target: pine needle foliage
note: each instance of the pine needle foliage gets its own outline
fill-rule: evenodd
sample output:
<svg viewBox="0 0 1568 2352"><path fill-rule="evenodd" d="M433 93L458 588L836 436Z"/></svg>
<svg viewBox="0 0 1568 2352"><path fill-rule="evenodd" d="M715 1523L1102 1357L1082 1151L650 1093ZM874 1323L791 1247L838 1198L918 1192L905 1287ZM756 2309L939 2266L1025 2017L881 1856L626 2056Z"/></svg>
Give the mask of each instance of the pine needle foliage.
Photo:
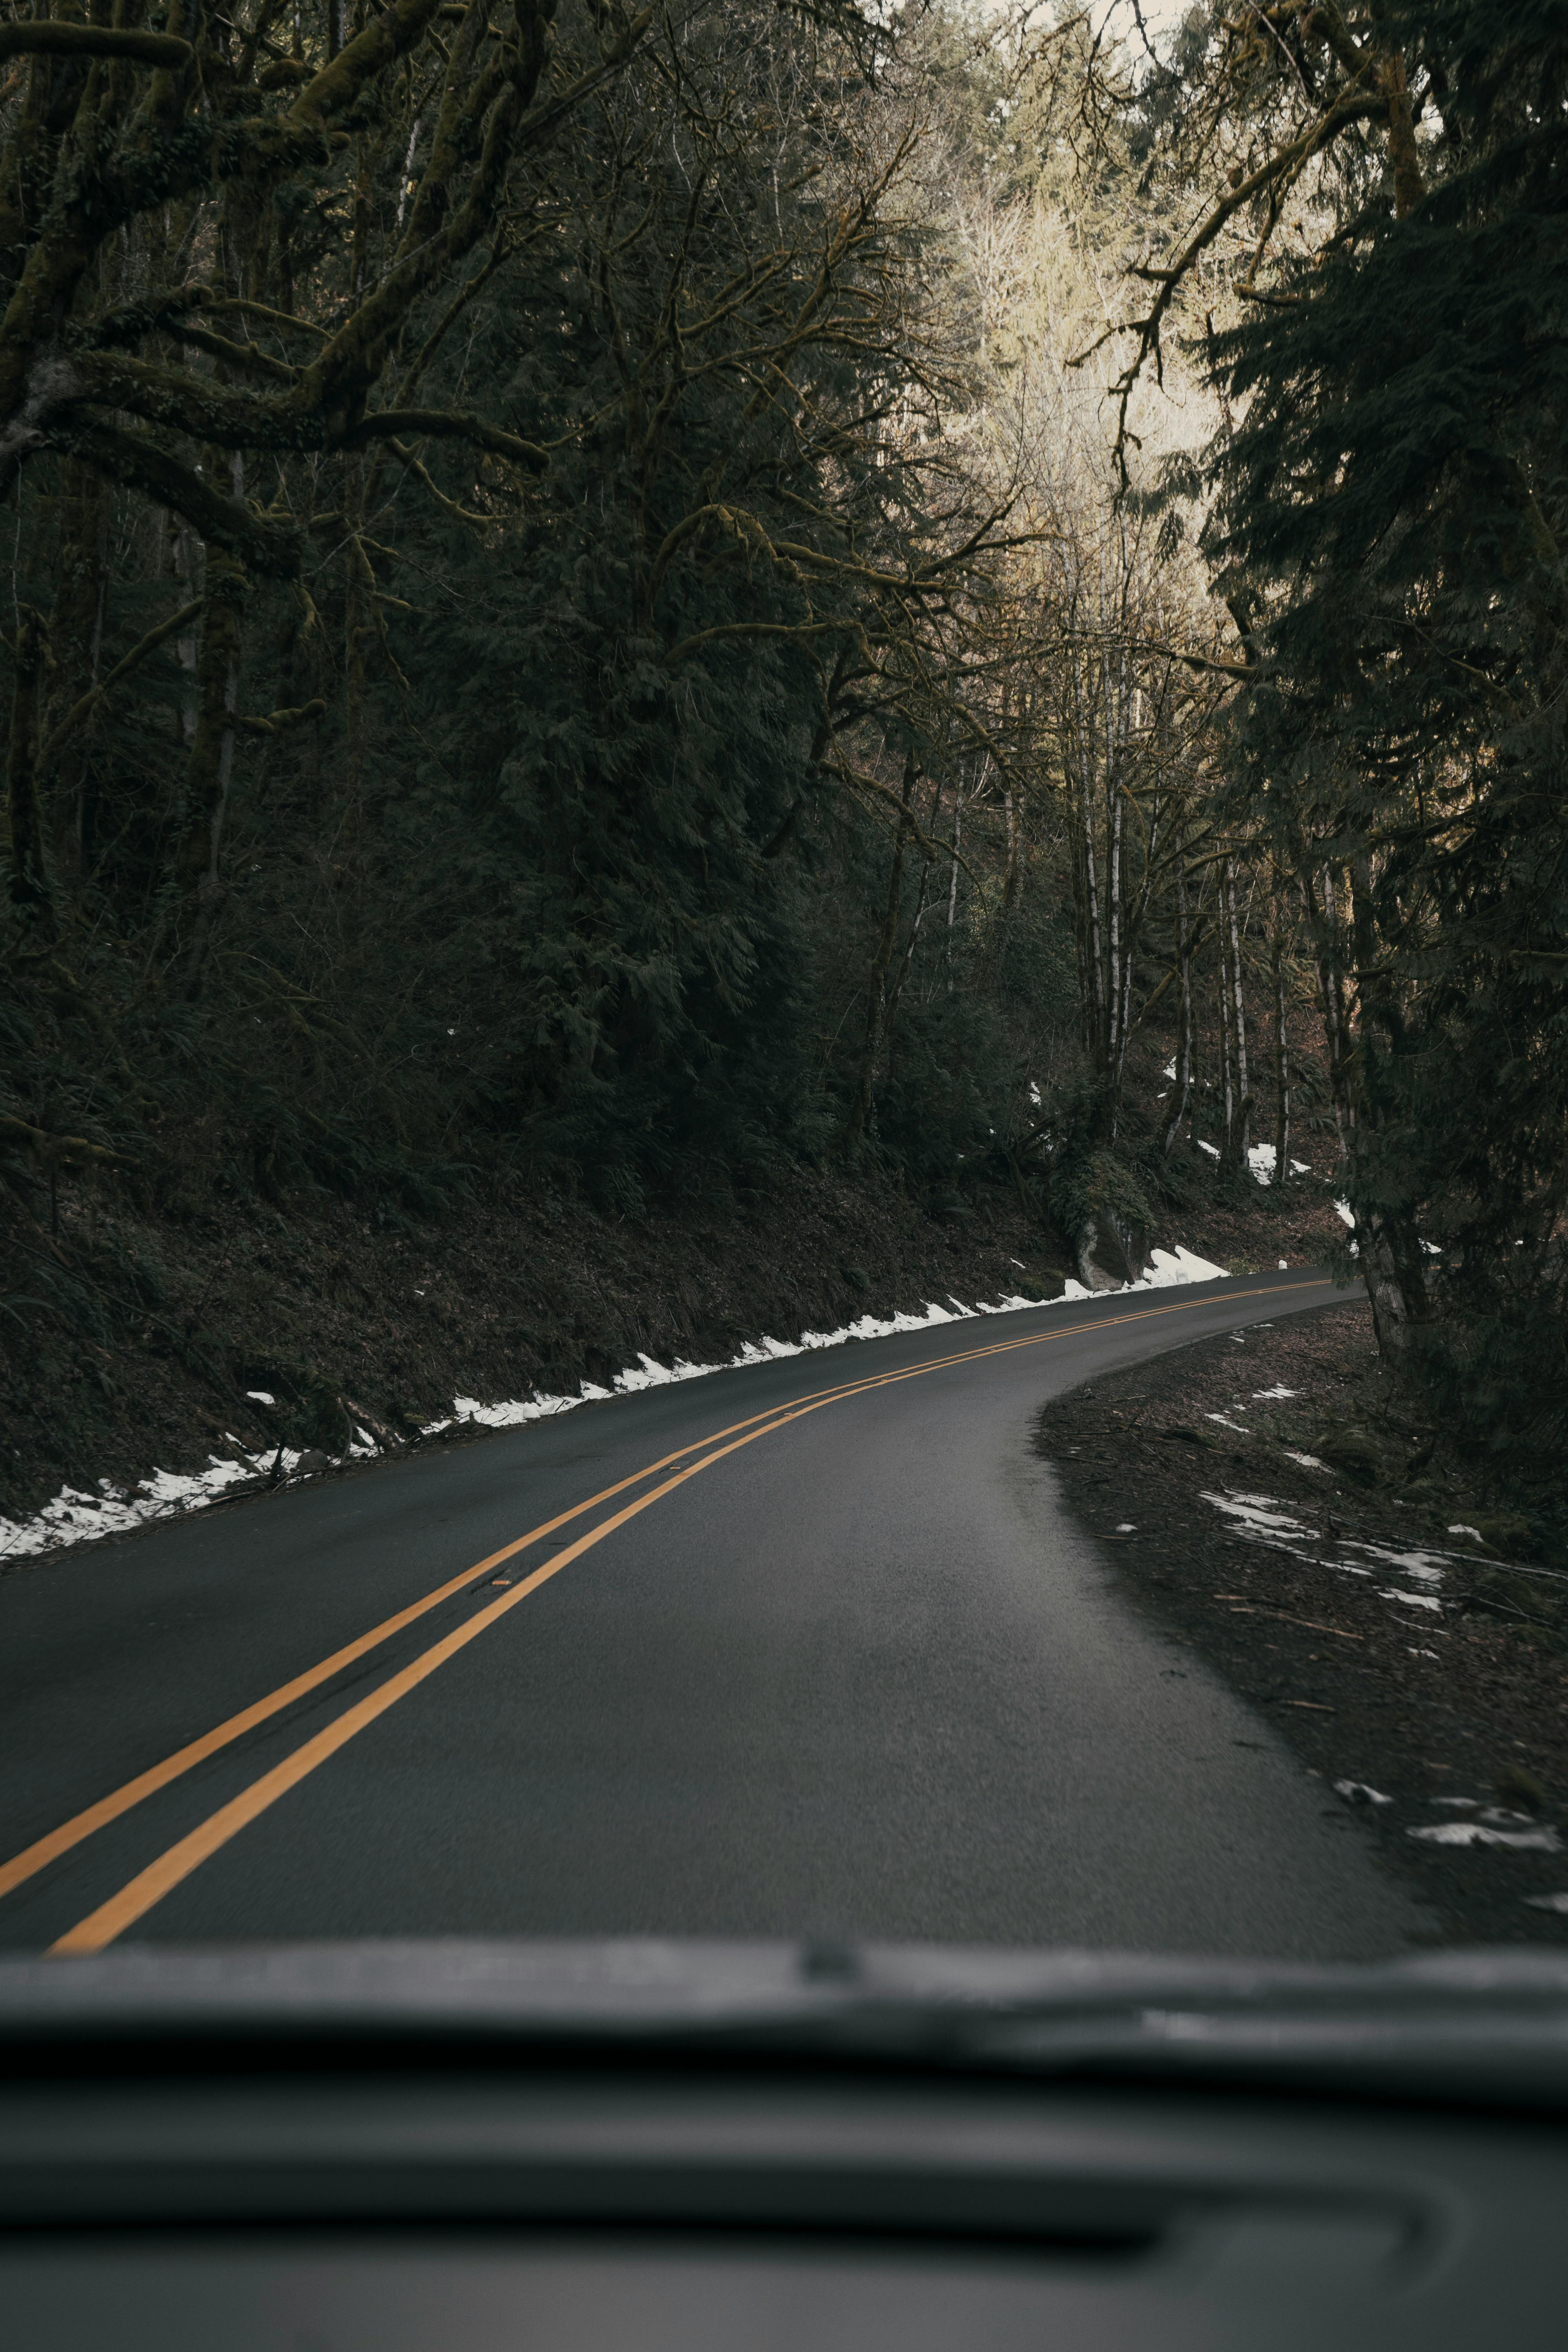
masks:
<svg viewBox="0 0 1568 2352"><path fill-rule="evenodd" d="M1427 62L1436 135L1425 142L1426 192L1407 210L1379 183L1321 257L1283 267L1274 293L1213 346L1236 428L1213 453L1218 492L1206 544L1247 635L1251 669L1236 704L1231 741L1235 794L1264 820L1310 906L1322 969L1349 990L1353 1017L1339 1074L1350 1134L1349 1181L1384 1339L1479 1444L1540 1463L1568 1436L1568 819L1562 732L1568 678L1568 481L1563 454L1568 393L1568 16L1546 0L1413 3L1386 10L1385 37Z"/></svg>

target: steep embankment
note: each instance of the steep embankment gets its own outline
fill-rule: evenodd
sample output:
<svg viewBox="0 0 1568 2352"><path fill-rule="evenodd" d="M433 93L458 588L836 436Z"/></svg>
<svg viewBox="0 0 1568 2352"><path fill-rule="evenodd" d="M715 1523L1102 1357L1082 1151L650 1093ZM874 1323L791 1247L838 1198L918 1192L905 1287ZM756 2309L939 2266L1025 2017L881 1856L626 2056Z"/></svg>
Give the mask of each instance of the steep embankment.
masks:
<svg viewBox="0 0 1568 2352"><path fill-rule="evenodd" d="M89 1493L205 1467L214 1453L274 1456L279 1444L342 1452L357 1423L384 1443L410 1438L460 1397L490 1400L572 1392L638 1360L721 1362L763 1334L784 1339L947 1301L1056 1295L1070 1269L1068 1252L1001 1186L935 1214L894 1187L802 1171L778 1176L765 1194L685 1196L644 1217L615 1217L552 1195L479 1203L443 1221L374 1225L346 1204L318 1200L297 1213L256 1202L220 1204L180 1223L151 1220L87 1192L61 1200L58 1234L36 1236L32 1260L54 1312L15 1321L0 1381L0 1518L22 1519L68 1485ZM1253 1214L1175 1217L1157 1239L1236 1266L1321 1255L1331 1216L1317 1190L1309 1201L1276 1211L1263 1193Z"/></svg>

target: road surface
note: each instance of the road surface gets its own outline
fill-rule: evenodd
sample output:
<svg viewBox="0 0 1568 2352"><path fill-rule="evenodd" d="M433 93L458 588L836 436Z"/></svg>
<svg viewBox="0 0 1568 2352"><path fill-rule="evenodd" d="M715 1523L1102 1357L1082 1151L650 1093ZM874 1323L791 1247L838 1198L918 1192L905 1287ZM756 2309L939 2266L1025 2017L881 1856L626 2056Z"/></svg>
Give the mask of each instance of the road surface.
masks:
<svg viewBox="0 0 1568 2352"><path fill-rule="evenodd" d="M1062 1512L1031 1428L1047 1397L1145 1355L1332 1299L1326 1279L1279 1274L950 1324L619 1398L482 1441L431 1449L60 1556L0 1579L0 1947L71 1953L116 1943L426 1935L813 1935L1326 1958L1392 1954L1421 1931L1414 1907L1379 1874L1359 1828L1246 1704L1125 1604L1097 1553Z"/></svg>

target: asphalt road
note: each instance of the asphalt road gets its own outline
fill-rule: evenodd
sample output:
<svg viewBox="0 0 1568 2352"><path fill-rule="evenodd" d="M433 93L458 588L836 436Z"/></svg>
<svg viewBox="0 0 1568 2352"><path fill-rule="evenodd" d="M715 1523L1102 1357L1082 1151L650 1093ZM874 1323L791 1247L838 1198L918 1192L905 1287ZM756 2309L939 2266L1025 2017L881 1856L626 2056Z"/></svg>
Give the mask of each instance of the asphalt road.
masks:
<svg viewBox="0 0 1568 2352"><path fill-rule="evenodd" d="M558 1420L412 1455L68 1553L0 1579L0 1947L451 1934L857 1936L1315 1958L1373 1957L1401 1949L1421 1921L1378 1872L1358 1826L1253 1711L1122 1602L1100 1558L1062 1513L1030 1427L1047 1397L1133 1359L1331 1298L1323 1279L1281 1274L975 1320L774 1362L588 1406Z"/></svg>

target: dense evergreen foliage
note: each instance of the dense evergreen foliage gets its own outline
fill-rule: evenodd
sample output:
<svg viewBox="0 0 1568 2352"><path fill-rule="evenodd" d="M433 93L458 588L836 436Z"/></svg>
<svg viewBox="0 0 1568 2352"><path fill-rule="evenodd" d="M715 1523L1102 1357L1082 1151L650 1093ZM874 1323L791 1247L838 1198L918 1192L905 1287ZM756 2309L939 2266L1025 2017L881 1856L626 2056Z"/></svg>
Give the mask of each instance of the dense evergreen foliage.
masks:
<svg viewBox="0 0 1568 2352"><path fill-rule="evenodd" d="M1351 1185L1384 1346L1415 1359L1450 1412L1497 1447L1559 1447L1568 1431L1568 1277L1562 1223L1568 1170L1568 854L1563 761L1565 352L1568 20L1561 7L1430 5L1385 11L1381 31L1422 62L1434 135L1420 143L1425 185L1401 191L1367 171L1342 232L1322 253L1287 260L1271 296L1213 348L1239 423L1217 459L1221 493L1207 543L1237 588L1257 667L1234 710L1234 790L1263 820L1307 897L1329 990L1346 1025L1335 1065Z"/></svg>
<svg viewBox="0 0 1568 2352"><path fill-rule="evenodd" d="M625 1205L663 1183L756 1181L774 1157L850 1150L944 1188L1017 1124L1043 1032L1070 1025L1043 909L1016 908L1023 836L1011 793L1005 883L996 872L997 767L1016 746L994 626L1032 534L984 435L971 287L934 126L912 74L852 10L521 11L511 33L479 12L405 8L397 55L374 55L377 19L193 20L184 29L236 122L320 115L344 127L247 164L237 145L208 184L114 191L66 289L73 350L137 352L61 405L16 473L4 1165L26 1257L16 1294L72 1287L57 1251L26 1238L58 1178L121 1166L155 1209L254 1189L273 1199L327 1184L392 1217L519 1171ZM14 170L47 100L58 195L106 119L122 149L148 127L132 63L61 63L46 45L13 84ZM159 55L153 90L165 132L201 99ZM131 452L100 416L110 399L138 403ZM954 793L969 792L967 846L952 856ZM354 376L337 408L322 342Z"/></svg>
<svg viewBox="0 0 1568 2352"><path fill-rule="evenodd" d="M1563 10L1547 0L1197 5L1159 51L1058 11L741 5L408 0L214 13L182 0L156 18L8 20L0 108L0 470L12 524L0 1091L7 1324L23 1352L49 1331L112 1332L141 1294L79 1210L100 1181L165 1220L259 1196L304 1214L322 1187L393 1223L500 1187L550 1185L651 1216L670 1188L765 1188L771 1169L828 1160L954 1212L976 1182L1003 1182L1101 1280L1127 1270L1168 1201L1252 1192L1247 1167L1333 1137L1384 1346L1487 1443L1556 1444L1566 1414L1562 667ZM1131 255L1131 309L1107 320L1106 288Z"/></svg>

